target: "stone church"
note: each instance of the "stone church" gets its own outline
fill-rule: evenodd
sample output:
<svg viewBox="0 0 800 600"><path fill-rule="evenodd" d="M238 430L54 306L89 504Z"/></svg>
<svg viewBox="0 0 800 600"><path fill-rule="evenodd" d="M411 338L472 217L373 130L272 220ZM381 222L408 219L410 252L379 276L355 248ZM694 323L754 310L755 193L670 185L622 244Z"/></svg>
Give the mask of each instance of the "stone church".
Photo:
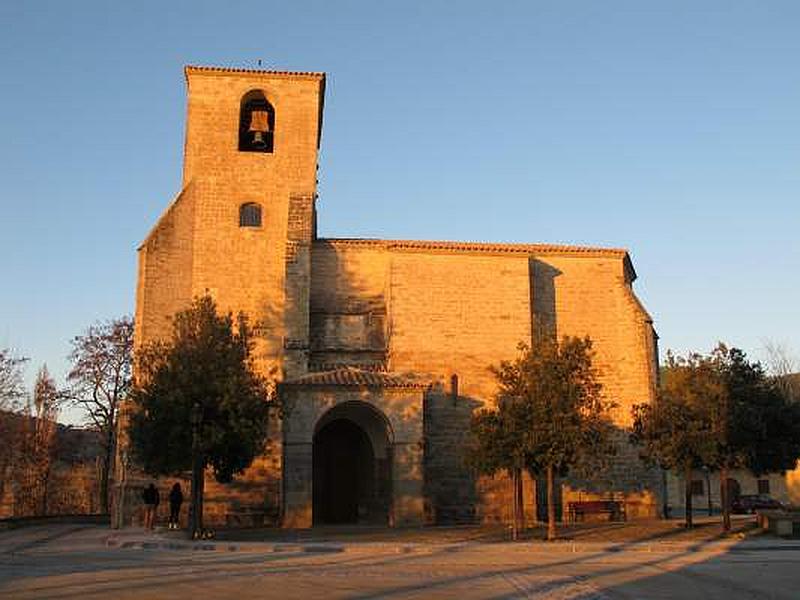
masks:
<svg viewBox="0 0 800 600"><path fill-rule="evenodd" d="M496 520L508 518L510 486L506 477L476 479L463 463L463 450L471 412L491 400L496 388L488 367L516 355L518 342L528 342L539 332L592 336L604 393L618 403L619 449L613 466L592 481L562 480L559 502L600 497L625 500L628 516L656 514L663 489L661 475L645 469L625 438L631 405L654 398L658 354L652 320L631 289L637 274L625 249L557 245L337 238L317 237L318 150L322 139L325 73L186 67L188 103L182 188L140 246L136 310L136 343L169 335L171 316L200 294L211 293L222 311L244 311L257 326L256 363L263 373L277 380L285 414L273 424L266 453L231 485L207 484L206 519L212 523L233 525L272 522L298 528L323 523L423 524ZM526 516L533 519L543 506L535 481L525 481Z"/></svg>

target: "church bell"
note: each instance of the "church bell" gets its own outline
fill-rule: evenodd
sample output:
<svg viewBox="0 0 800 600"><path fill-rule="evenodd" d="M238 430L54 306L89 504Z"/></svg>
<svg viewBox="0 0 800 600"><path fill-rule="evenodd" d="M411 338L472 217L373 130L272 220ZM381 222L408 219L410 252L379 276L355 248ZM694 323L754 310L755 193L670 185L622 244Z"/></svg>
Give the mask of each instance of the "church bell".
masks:
<svg viewBox="0 0 800 600"><path fill-rule="evenodd" d="M269 132L269 116L267 111L259 110L254 110L251 114L251 118L249 132L253 134L252 142L252 146L256 148L265 148L267 145L265 138L265 134Z"/></svg>

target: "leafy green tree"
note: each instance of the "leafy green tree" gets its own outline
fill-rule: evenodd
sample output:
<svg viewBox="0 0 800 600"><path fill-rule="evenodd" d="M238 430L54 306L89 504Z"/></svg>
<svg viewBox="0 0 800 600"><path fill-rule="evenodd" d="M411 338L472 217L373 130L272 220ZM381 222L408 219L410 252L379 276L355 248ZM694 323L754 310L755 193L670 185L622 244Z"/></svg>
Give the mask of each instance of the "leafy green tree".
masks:
<svg viewBox="0 0 800 600"><path fill-rule="evenodd" d="M694 353L682 358L668 354L667 365L663 371L658 397L654 405L638 405L634 407L632 441L643 446L642 457L649 461L684 474L686 482L686 503L687 525L691 526L691 497L689 486L692 469L702 466L719 472L723 527L727 531L731 528L729 474L732 469L746 469L756 474L794 469L800 454L800 405L792 401L779 380L766 374L760 363L749 361L743 351L721 344L709 355Z"/></svg>
<svg viewBox="0 0 800 600"><path fill-rule="evenodd" d="M495 410L499 413L494 424L489 417L479 417L474 430L487 438L477 446L489 449L491 436L496 435L498 448L486 451L483 459L476 462L487 468L514 468L520 464L533 473L544 472L547 482L548 514L547 540L556 538L554 483L556 474L564 475L577 467L604 462L614 451L610 411L614 404L604 398L593 364L592 341L588 338L564 337L560 342L542 336L531 346L520 344L518 357L510 361L504 361L491 369L498 383Z"/></svg>
<svg viewBox="0 0 800 600"><path fill-rule="evenodd" d="M471 422L471 432L467 448L467 462L476 472L494 477L498 472L506 472L512 481L512 538L516 540L524 523L522 495L522 471L531 468L533 461L525 455L524 432L527 422L520 402L510 398L497 399L495 407L482 409L473 414Z"/></svg>
<svg viewBox="0 0 800 600"><path fill-rule="evenodd" d="M232 314L219 315L213 298L206 295L195 299L189 308L174 315L172 340L150 344L137 352L137 384L130 390L133 409L129 430L134 456L146 472L156 475L178 474L198 467L202 473L210 466L218 482L230 482L234 476L244 471L264 449L270 404L267 383L253 368L251 353L253 342L246 317L240 313L235 320ZM193 494L199 504L195 513L200 528L202 521L202 475ZM193 409L196 405L199 409L196 444L193 452Z"/></svg>
<svg viewBox="0 0 800 600"><path fill-rule="evenodd" d="M779 386L767 384L751 401L744 409L743 422L748 424L750 442L748 443L746 453L746 462L750 470L756 475L774 472L782 472L794 469L800 456L800 404L784 395Z"/></svg>
<svg viewBox="0 0 800 600"><path fill-rule="evenodd" d="M785 394L774 378L768 377L760 363L750 361L742 350L721 344L710 355L722 384L722 393L710 397L709 409L713 415L713 434L714 450L708 465L719 471L723 526L726 531L731 527L728 476L731 469L745 468L757 474L794 469L800 454L800 407Z"/></svg>
<svg viewBox="0 0 800 600"><path fill-rule="evenodd" d="M696 354L691 354L685 358L668 353L666 366L662 371L657 398L654 403L638 404L632 408L633 426L630 438L631 442L642 447L640 455L647 462L682 474L685 482L685 521L687 529L692 527L692 496L690 486L692 471L708 463L713 455L714 449L712 432L714 424L708 400L722 394L722 386L713 362L709 358Z"/></svg>

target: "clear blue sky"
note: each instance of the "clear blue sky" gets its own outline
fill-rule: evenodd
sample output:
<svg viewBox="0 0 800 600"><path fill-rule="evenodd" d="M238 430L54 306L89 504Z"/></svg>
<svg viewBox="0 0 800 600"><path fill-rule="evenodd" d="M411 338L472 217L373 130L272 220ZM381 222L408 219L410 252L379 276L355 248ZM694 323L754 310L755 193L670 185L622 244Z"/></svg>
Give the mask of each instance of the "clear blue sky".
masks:
<svg viewBox="0 0 800 600"><path fill-rule="evenodd" d="M366 2L29 2L6 0L0 4L0 343L32 358L28 378L43 361L62 379L71 337L96 320L133 312L137 245L179 188L185 105L184 64L254 67L260 58L266 68L326 71L328 80L320 178L321 235L592 244L629 247L640 278L634 287L655 318L663 349L708 350L721 338L761 358L764 339L781 340L800 351L800 2L736 1Z"/></svg>

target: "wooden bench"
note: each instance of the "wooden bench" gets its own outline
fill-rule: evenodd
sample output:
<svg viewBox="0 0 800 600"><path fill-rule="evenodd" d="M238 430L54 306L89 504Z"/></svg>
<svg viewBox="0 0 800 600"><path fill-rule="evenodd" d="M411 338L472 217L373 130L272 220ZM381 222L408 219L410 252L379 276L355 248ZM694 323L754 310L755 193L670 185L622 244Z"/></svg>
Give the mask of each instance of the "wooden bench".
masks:
<svg viewBox="0 0 800 600"><path fill-rule="evenodd" d="M590 501L580 501L568 503L568 509L569 517L571 522L583 521L586 515L599 514L609 514L609 521L622 521L626 520L624 502L613 500L592 500Z"/></svg>

